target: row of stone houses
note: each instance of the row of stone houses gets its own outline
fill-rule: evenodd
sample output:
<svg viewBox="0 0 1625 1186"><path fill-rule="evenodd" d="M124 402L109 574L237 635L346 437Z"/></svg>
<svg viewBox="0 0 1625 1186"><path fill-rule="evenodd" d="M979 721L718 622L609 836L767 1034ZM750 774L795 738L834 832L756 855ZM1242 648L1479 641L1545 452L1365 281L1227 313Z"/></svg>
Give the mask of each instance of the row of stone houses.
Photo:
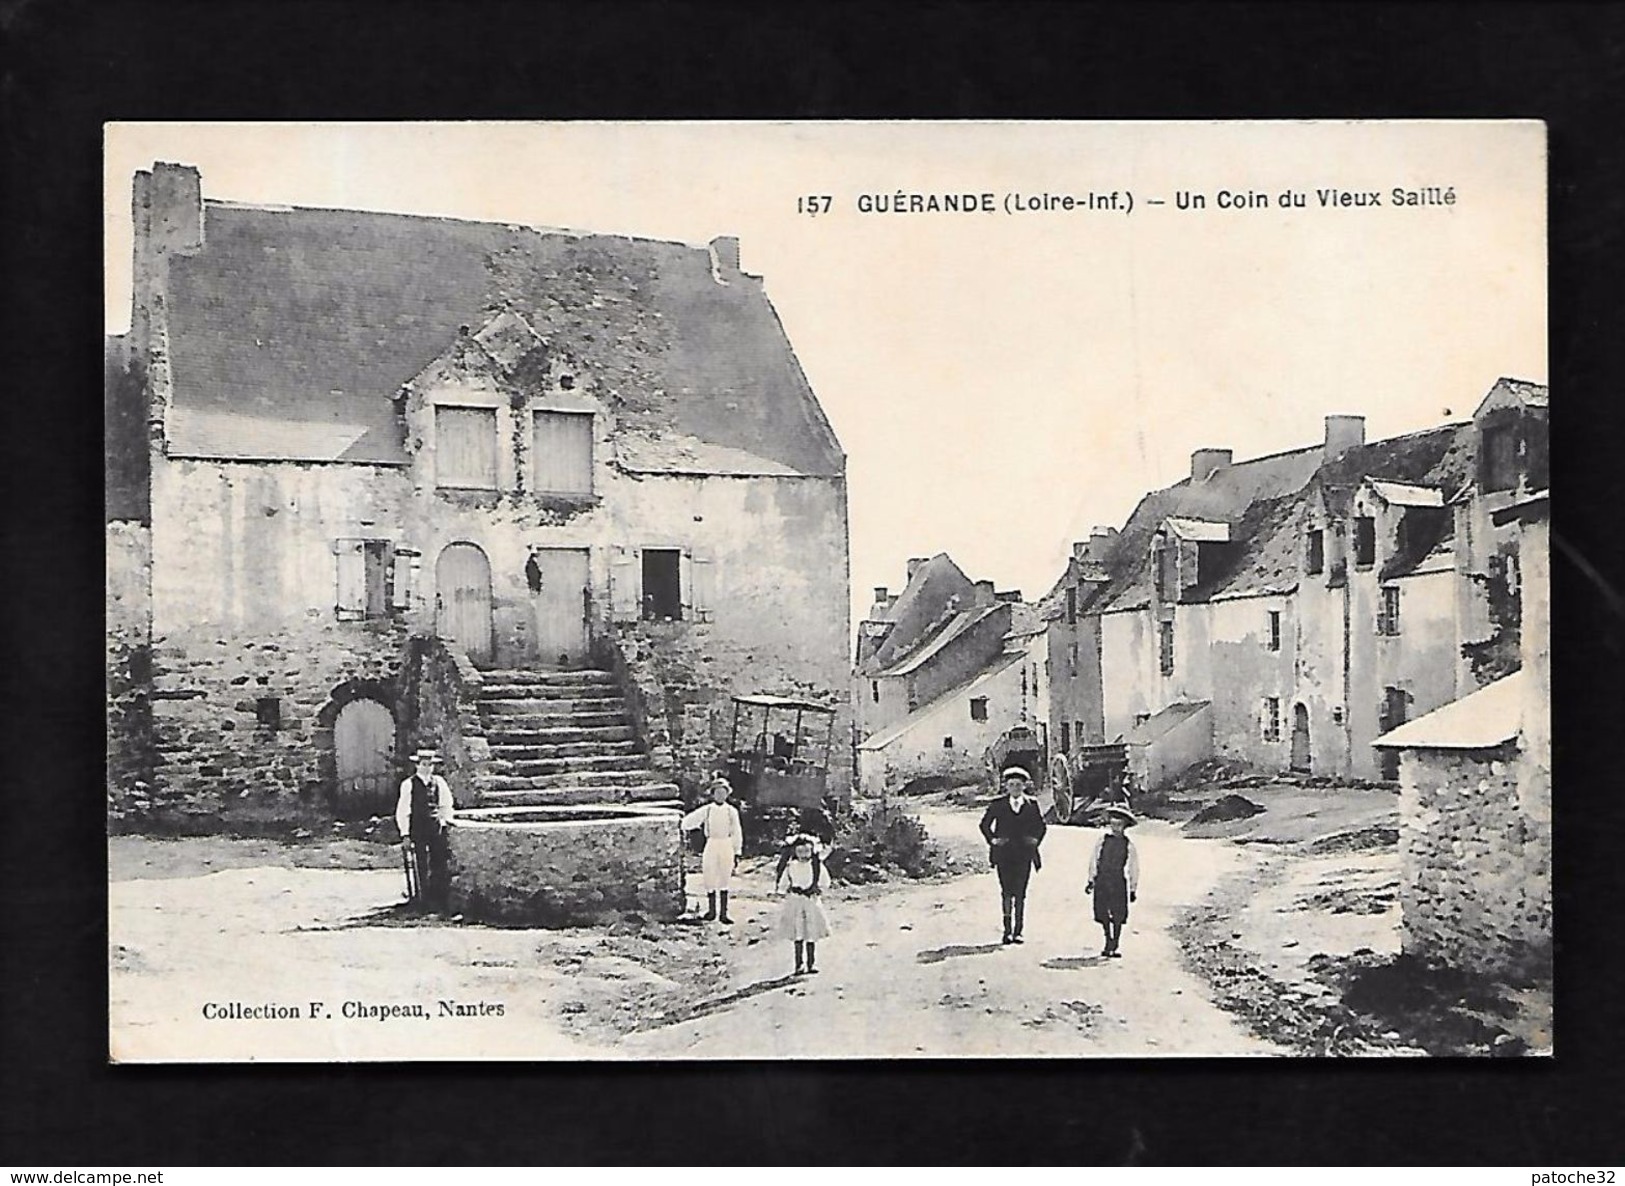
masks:
<svg viewBox="0 0 1625 1186"><path fill-rule="evenodd" d="M1149 786L1209 757L1268 771L1371 780L1396 780L1398 760L1373 744L1378 737L1517 668L1521 596L1519 530L1498 520L1496 512L1547 483L1547 393L1540 385L1502 378L1489 392L1471 421L1369 443L1360 416L1329 416L1321 444L1239 463L1224 449L1198 450L1188 479L1145 496L1122 529L1100 528L1078 545L1048 604L1049 734L1076 769L1103 747L1121 746L1132 773Z"/></svg>
<svg viewBox="0 0 1625 1186"><path fill-rule="evenodd" d="M758 277L741 271L738 240L719 238L704 246L374 212L254 206L205 199L196 169L163 163L137 174L131 331L109 346L109 467L129 489L109 514L109 795L113 816L204 828L232 820L309 818L381 809L408 745L437 741L447 750L458 800L475 801L484 788L610 800L667 795L713 768L727 736L729 694L787 694L832 705L848 730L848 550L845 458ZM833 789L846 790L851 767L837 764Z"/></svg>
<svg viewBox="0 0 1625 1186"><path fill-rule="evenodd" d="M1043 653L1044 628L1036 608L1023 602L1019 591L997 591L992 581L973 581L945 554L908 560L906 585L898 595L878 586L873 605L859 628L852 694L858 731L857 764L861 792L877 797L923 779L973 781L984 775L987 749L1011 728L1024 725L1043 735L1047 695Z"/></svg>

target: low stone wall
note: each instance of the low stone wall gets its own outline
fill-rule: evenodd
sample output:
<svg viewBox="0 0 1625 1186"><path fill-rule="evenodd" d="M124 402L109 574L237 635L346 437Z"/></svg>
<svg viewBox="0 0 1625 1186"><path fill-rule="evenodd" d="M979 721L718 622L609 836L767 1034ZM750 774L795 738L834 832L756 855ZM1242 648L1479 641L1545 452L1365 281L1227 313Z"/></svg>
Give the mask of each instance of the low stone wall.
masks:
<svg viewBox="0 0 1625 1186"><path fill-rule="evenodd" d="M1520 755L1513 744L1489 750L1403 750L1400 846L1403 873L1400 890L1404 950L1431 962L1496 976L1549 975L1552 951L1550 821L1519 806Z"/></svg>
<svg viewBox="0 0 1625 1186"><path fill-rule="evenodd" d="M594 924L628 912L668 921L682 915L685 905L679 813L675 811L629 807L481 808L459 814L449 832L451 910L484 921L548 927Z"/></svg>
<svg viewBox="0 0 1625 1186"><path fill-rule="evenodd" d="M414 638L406 675L412 690L407 753L419 746L433 746L441 752L440 773L447 779L458 807L477 804L476 773L490 759L490 749L477 708L484 678L464 653L438 637Z"/></svg>

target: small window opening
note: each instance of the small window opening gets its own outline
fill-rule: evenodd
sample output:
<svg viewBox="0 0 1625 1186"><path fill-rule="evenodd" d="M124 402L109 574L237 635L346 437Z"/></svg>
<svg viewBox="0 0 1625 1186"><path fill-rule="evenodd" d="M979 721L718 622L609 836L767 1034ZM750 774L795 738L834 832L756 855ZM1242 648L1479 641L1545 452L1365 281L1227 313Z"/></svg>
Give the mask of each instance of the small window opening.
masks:
<svg viewBox="0 0 1625 1186"><path fill-rule="evenodd" d="M276 697L261 697L256 700L255 706L256 724L260 727L272 731L277 731L281 728L280 707L280 699Z"/></svg>
<svg viewBox="0 0 1625 1186"><path fill-rule="evenodd" d="M988 718L988 698L974 698L969 701L970 711L970 716L973 721L985 722Z"/></svg>
<svg viewBox="0 0 1625 1186"><path fill-rule="evenodd" d="M1355 519L1354 528L1354 560L1357 568L1371 567L1375 562L1375 519L1371 516L1360 516Z"/></svg>
<svg viewBox="0 0 1625 1186"><path fill-rule="evenodd" d="M642 551L643 599L643 616L645 620L682 620L680 588L680 552L675 549L659 549L647 548Z"/></svg>

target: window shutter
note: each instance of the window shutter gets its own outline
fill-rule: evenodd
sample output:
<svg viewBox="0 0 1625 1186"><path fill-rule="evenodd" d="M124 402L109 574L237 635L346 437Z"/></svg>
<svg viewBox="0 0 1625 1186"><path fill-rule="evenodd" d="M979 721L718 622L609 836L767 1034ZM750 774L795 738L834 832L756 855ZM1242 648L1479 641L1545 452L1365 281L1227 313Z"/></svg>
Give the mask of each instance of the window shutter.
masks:
<svg viewBox="0 0 1625 1186"><path fill-rule="evenodd" d="M588 494L592 492L593 420L592 414L539 411L534 414L532 458L533 487L539 493L571 493Z"/></svg>
<svg viewBox="0 0 1625 1186"><path fill-rule="evenodd" d="M616 622L635 622L639 616L640 595L637 550L630 548L616 548L611 561L611 613Z"/></svg>
<svg viewBox="0 0 1625 1186"><path fill-rule="evenodd" d="M435 444L435 463L438 485L469 488L496 489L496 413L494 409L450 407L439 407L436 411Z"/></svg>
<svg viewBox="0 0 1625 1186"><path fill-rule="evenodd" d="M714 582L715 570L712 556L702 551L694 551L689 558L690 607L696 620L709 621L714 601Z"/></svg>
<svg viewBox="0 0 1625 1186"><path fill-rule="evenodd" d="M391 602L392 607L399 610L407 610L411 608L417 587L421 558L417 551L397 549L394 553Z"/></svg>
<svg viewBox="0 0 1625 1186"><path fill-rule="evenodd" d="M333 546L336 565L336 587L335 610L339 620L357 620L365 617L366 591L364 541L355 539L336 540Z"/></svg>

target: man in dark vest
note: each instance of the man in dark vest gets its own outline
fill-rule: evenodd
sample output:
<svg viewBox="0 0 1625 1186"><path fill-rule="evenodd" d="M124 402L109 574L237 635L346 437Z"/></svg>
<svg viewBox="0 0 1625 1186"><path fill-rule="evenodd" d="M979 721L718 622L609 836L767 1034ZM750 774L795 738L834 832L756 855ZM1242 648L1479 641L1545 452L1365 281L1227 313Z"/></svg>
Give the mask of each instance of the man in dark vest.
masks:
<svg viewBox="0 0 1625 1186"><path fill-rule="evenodd" d="M1013 766L1002 771L1003 796L989 805L981 820L980 829L990 847L990 862L997 872L1001 888L1004 944L1022 943L1026 889L1032 870L1041 867L1039 846L1047 830L1038 805L1029 794L1031 778L1025 769Z"/></svg>
<svg viewBox="0 0 1625 1186"><path fill-rule="evenodd" d="M396 813L397 826L403 843L409 847L416 875L416 902L430 909L441 910L446 906L448 845L446 832L452 820L454 808L452 793L446 780L435 772L439 756L433 748L420 748L414 756L414 773L401 784Z"/></svg>

